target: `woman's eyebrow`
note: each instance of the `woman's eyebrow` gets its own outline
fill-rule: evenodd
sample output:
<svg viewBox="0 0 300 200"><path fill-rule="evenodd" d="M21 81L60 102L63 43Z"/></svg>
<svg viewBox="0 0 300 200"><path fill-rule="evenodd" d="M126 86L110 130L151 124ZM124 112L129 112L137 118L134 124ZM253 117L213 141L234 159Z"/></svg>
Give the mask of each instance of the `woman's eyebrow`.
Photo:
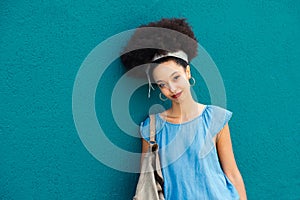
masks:
<svg viewBox="0 0 300 200"><path fill-rule="evenodd" d="M172 73L169 77L171 77L178 72L180 71L176 71ZM162 80L158 80L157 82L156 80L156 83L160 82L164 82Z"/></svg>

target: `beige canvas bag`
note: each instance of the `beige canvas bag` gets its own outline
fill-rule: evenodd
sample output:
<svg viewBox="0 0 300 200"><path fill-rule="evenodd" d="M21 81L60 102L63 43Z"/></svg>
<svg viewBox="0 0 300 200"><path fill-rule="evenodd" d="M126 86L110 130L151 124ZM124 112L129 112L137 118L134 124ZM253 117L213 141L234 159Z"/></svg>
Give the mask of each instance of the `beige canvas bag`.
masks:
<svg viewBox="0 0 300 200"><path fill-rule="evenodd" d="M150 139L148 152L145 154L141 167L141 171L138 182L135 195L132 200L164 200L163 187L163 179L159 157L158 150L159 149L155 139L155 117L154 115L150 115Z"/></svg>

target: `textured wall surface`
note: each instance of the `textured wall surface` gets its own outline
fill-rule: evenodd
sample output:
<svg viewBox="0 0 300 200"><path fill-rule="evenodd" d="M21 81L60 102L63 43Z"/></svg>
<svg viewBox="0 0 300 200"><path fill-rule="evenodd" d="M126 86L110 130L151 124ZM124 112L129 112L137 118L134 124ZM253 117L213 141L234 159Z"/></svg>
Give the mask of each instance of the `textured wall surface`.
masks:
<svg viewBox="0 0 300 200"><path fill-rule="evenodd" d="M109 37L121 32L164 17L186 17L192 26L199 42L212 57L222 75L226 90L227 100L227 108L234 113L230 122L231 132L236 159L245 182L249 199L300 199L299 152L299 137L300 123L299 119L300 9L299 1L287 0L228 1L224 0L204 1L195 0L187 1L161 1L157 0L139 1L70 1L66 0L54 1L14 1L8 0L0 2L1 18L0 29L1 33L0 74L1 87L0 150L0 199L125 199L131 199L137 180L137 174L118 171L103 164L90 153L81 141L74 124L72 109L72 92L76 75L83 61L93 48ZM111 112L110 99L113 87L124 72L120 67L120 63L117 61L107 69L97 88L96 103L97 116L100 123L105 124L104 129L111 133L108 137L115 144L121 148L136 152L140 151L140 141L125 134L114 122ZM139 101L128 106L137 125L143 119L148 111L149 106ZM210 100L205 84L201 82L200 75L195 75L198 81L196 90L201 102L209 104ZM135 99L144 98L148 88L142 87L133 94Z"/></svg>

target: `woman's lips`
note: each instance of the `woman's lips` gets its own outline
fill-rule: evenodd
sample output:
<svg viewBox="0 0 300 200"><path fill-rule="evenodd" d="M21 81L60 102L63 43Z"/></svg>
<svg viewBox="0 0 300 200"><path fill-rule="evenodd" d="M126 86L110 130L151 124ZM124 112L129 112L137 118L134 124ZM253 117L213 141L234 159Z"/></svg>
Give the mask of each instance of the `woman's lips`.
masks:
<svg viewBox="0 0 300 200"><path fill-rule="evenodd" d="M178 98L181 94L183 92L180 92L174 95L172 95L172 98Z"/></svg>

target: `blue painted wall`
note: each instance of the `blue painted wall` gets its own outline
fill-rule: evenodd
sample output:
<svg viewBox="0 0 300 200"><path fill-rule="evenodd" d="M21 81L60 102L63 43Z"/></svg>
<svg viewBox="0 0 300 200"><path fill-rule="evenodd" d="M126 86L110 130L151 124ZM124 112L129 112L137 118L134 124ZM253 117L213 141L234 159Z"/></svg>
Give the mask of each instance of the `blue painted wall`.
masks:
<svg viewBox="0 0 300 200"><path fill-rule="evenodd" d="M222 75L226 90L227 100L227 108L234 113L230 122L233 144L237 161L245 182L249 199L300 199L299 152L299 137L300 123L299 118L300 10L300 1L285 0L231 1L194 1L97 1L93 0L77 2L64 0L58 1L49 1L0 1L1 21L0 25L1 37L0 70L1 92L0 145L0 199L130 199L134 193L137 178L137 174L121 172L104 165L93 156L82 143L75 127L72 112L72 92L76 75L83 61L93 48L109 37L121 32L164 17L187 17L200 43L212 57ZM114 84L124 73L117 60L105 73L97 88L96 107L99 122L106 125L104 129L113 132L108 137L116 145L127 150L139 152L140 144L138 139L124 135L122 130L114 124L110 106L110 98ZM146 103L146 107L135 101L128 106L135 122L139 123L148 111L151 101ZM210 99L204 83L199 81L197 90L201 102L209 104ZM147 87L142 87L134 93L134 98L144 98L147 92Z"/></svg>

